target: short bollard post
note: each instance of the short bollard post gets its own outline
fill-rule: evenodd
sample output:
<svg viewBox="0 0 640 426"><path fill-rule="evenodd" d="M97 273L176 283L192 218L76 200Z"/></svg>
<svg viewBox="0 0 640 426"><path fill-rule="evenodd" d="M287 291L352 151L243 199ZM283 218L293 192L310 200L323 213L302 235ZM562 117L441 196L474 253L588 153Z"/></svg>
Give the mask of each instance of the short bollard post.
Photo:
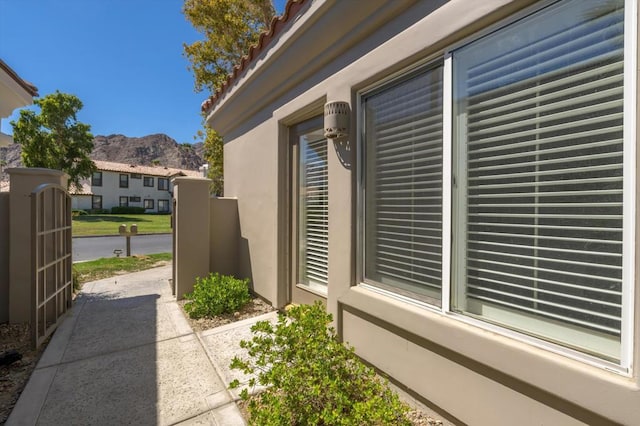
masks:
<svg viewBox="0 0 640 426"><path fill-rule="evenodd" d="M119 226L119 234L126 237L126 256L129 257L131 256L130 241L131 236L133 236L137 235L137 230L138 232L137 226L136 224L132 224L129 231L128 229L127 231L127 225L123 224Z"/></svg>

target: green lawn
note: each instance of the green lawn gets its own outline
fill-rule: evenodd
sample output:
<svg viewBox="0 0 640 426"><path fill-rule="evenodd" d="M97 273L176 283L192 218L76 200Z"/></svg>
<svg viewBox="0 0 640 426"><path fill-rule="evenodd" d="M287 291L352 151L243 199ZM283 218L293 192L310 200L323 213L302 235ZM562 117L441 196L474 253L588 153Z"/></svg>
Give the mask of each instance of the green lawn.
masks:
<svg viewBox="0 0 640 426"><path fill-rule="evenodd" d="M105 215L86 215L73 217L72 230L73 236L113 235L118 235L118 227L122 224L126 224L128 229L133 224L137 224L138 228L138 233L150 234L161 233L170 233L171 229L170 225L171 215L135 214L114 215L108 214Z"/></svg>
<svg viewBox="0 0 640 426"><path fill-rule="evenodd" d="M74 263L73 267L78 278L78 282L80 285L86 282L97 280L120 274L144 270L165 264L172 259L172 253L158 253L160 254L139 255L128 257L117 257L103 258L85 262Z"/></svg>

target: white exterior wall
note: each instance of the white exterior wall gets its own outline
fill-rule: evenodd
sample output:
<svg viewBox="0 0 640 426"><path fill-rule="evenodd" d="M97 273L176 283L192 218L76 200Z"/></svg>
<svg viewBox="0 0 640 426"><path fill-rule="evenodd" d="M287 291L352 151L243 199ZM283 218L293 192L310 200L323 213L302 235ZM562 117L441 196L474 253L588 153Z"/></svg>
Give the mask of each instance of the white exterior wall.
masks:
<svg viewBox="0 0 640 426"><path fill-rule="evenodd" d="M134 207L144 207L144 199L150 199L154 200L154 208L146 210L147 213L158 213L158 200L167 200L170 212L172 204L172 196L170 191L173 186L169 183L169 190L158 190L158 176L153 176L154 182L153 187L143 186L144 178L142 174L140 179L133 179L129 173L129 188L120 188L120 172L106 171L102 170L102 186L90 186L93 194L102 196L102 209L109 209L120 205L119 198L121 196L133 197L137 196L140 197L140 202L132 202L129 200L129 206ZM169 182L172 179L168 178Z"/></svg>
<svg viewBox="0 0 640 426"><path fill-rule="evenodd" d="M88 210L92 208L92 197L89 195L72 195L72 209Z"/></svg>

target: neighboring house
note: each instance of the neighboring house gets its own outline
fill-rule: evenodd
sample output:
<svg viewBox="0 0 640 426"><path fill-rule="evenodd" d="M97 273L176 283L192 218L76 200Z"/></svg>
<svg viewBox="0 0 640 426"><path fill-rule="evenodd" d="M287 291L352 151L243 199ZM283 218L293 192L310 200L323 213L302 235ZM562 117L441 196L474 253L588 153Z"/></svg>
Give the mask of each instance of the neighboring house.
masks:
<svg viewBox="0 0 640 426"><path fill-rule="evenodd" d="M94 161L98 169L89 181L83 181L80 189L72 189L72 205L73 209L91 210L110 209L117 206L143 207L147 213L170 213L172 209L172 187L171 178L179 176L200 176L202 172L155 166L144 166L102 161Z"/></svg>
<svg viewBox="0 0 640 426"><path fill-rule="evenodd" d="M0 120L7 118L12 114L15 109L29 105L33 103L33 97L38 96L37 88L30 83L24 80L2 60L0 58ZM11 136L0 132L0 146L6 146L14 142Z"/></svg>
<svg viewBox="0 0 640 426"><path fill-rule="evenodd" d="M203 104L208 124L224 136L224 194L237 199L240 227L239 274L252 278L253 290L276 306L322 300L333 314L340 337L354 345L358 354L416 396L461 424L637 424L640 420L640 299L637 221L637 84L638 6L635 0L573 0L551 1L505 0L369 0L365 1L303 0L287 4L285 14L243 61L220 92ZM345 137L326 139L323 118L325 102L346 101L348 125Z"/></svg>

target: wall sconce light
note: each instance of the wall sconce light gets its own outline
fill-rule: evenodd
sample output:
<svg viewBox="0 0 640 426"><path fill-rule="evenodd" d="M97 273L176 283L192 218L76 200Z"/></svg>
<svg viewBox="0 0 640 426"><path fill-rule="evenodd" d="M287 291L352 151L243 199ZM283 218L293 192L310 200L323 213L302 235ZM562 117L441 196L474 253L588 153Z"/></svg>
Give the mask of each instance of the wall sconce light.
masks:
<svg viewBox="0 0 640 426"><path fill-rule="evenodd" d="M324 135L326 138L333 139L347 136L349 131L349 125L350 107L348 102L338 101L327 102L324 107Z"/></svg>

